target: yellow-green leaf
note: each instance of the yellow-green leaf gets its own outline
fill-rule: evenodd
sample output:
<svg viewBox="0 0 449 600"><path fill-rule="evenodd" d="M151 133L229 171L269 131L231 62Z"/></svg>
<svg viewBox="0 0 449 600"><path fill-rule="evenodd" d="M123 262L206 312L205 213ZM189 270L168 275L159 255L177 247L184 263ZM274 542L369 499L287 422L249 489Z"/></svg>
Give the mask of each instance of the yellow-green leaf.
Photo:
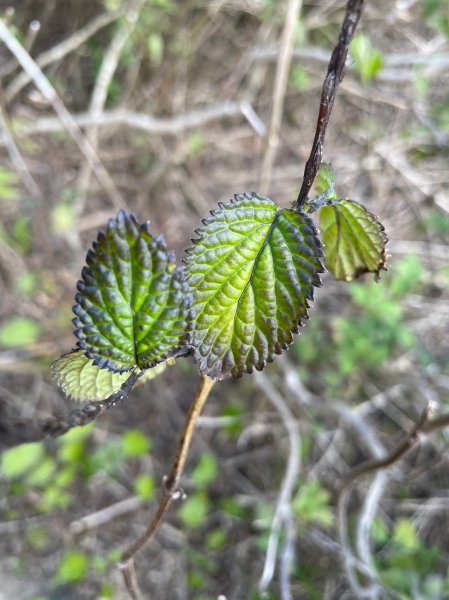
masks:
<svg viewBox="0 0 449 600"><path fill-rule="evenodd" d="M325 250L327 268L332 272L337 279L350 281L368 272L374 273L377 279L381 270L386 270L386 247L387 238L384 228L375 215L366 210L362 205L354 201L342 199L322 207L319 212L320 227Z"/></svg>
<svg viewBox="0 0 449 600"><path fill-rule="evenodd" d="M195 352L194 357L202 372L213 378L221 379L231 375L235 377L261 369L292 342L293 336L308 317L309 302L313 299L314 287L321 285L319 273L323 272L321 245L312 221L302 210L282 209L271 200L254 192L250 194L237 195L231 202L221 203L203 223L186 260L186 271L193 297L194 324L191 334L191 343Z"/></svg>
<svg viewBox="0 0 449 600"><path fill-rule="evenodd" d="M101 368L93 364L93 360L89 358L85 355L83 350L75 350L63 355L53 363L52 368L53 377L66 395L71 398L78 401L93 401L103 400L119 389L129 376L129 373L114 373L105 368Z"/></svg>
<svg viewBox="0 0 449 600"><path fill-rule="evenodd" d="M52 364L53 377L68 397L81 402L103 400L119 390L129 377L129 373L114 373L105 368L101 368L85 355L83 350L75 350L62 356ZM146 371L139 381L146 381L152 379L164 371L167 363L162 363Z"/></svg>

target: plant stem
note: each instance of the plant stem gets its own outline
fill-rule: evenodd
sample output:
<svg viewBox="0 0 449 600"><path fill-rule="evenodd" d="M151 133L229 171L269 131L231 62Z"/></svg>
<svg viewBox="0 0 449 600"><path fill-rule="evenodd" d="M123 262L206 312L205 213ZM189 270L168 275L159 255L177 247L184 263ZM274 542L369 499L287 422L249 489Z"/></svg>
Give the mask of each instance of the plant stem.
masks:
<svg viewBox="0 0 449 600"><path fill-rule="evenodd" d="M49 437L57 437L63 435L72 428L85 426L110 409L117 406L126 400L138 380L142 375L144 371L134 370L122 385L119 390L113 393L107 398L103 400L90 401L83 406L72 411L64 416L52 416L45 419L37 420L33 418L5 419L0 414L0 428L2 432L1 445L5 447L9 447L28 442L37 442Z"/></svg>
<svg viewBox="0 0 449 600"><path fill-rule="evenodd" d="M185 420L183 429L179 440L175 459L170 474L164 481L165 491L154 516L143 535L123 553L119 565L123 572L125 583L131 598L135 600L140 600L141 596L135 573L134 558L153 538L159 530L173 502L184 497L184 492L178 486L185 465L197 420L206 402L210 392L215 382L206 375L202 375L188 414Z"/></svg>
<svg viewBox="0 0 449 600"><path fill-rule="evenodd" d="M409 450L414 446L419 439L419 433L423 431L431 431L437 429L438 427L447 425L447 415L433 421L428 419L431 408L428 404L411 430L399 444L386 456L380 459L377 458L365 461L358 465L352 468L348 475L346 476L344 484L341 491L350 486L360 477L386 468L397 462Z"/></svg>
<svg viewBox="0 0 449 600"><path fill-rule="evenodd" d="M306 163L301 188L297 199L293 205L299 207L307 201L308 194L314 181L322 159L325 135L338 87L344 76L345 64L349 46L360 18L365 0L348 0L344 19L339 36L339 40L333 51L330 59L326 76L323 83L321 99L315 135L310 155Z"/></svg>

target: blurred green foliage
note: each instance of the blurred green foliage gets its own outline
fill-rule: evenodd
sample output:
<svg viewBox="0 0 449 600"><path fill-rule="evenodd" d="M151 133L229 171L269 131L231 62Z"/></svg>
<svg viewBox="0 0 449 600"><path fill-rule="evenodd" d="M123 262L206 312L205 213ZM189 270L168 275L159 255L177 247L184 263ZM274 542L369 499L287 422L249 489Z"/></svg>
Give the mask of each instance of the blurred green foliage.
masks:
<svg viewBox="0 0 449 600"><path fill-rule="evenodd" d="M390 273L384 276L381 286L374 282L351 283L348 288L351 304L346 314L339 314L329 318L329 329L324 328L318 317L311 321L307 335L299 337L293 346L298 357L302 378L310 383L319 367L320 381L331 391L343 384L349 376L359 371L372 371L394 357L398 352L416 347L416 339L406 320L406 313L401 299L421 285L424 270L418 258L413 255L409 255L395 262Z"/></svg>
<svg viewBox="0 0 449 600"><path fill-rule="evenodd" d="M0 324L0 346L10 348L14 348L28 346L36 342L41 332L41 325L33 319L28 317L14 317Z"/></svg>
<svg viewBox="0 0 449 600"><path fill-rule="evenodd" d="M16 198L19 196L20 192L18 188L19 179L16 173L0 165L0 201L5 200L11 200Z"/></svg>
<svg viewBox="0 0 449 600"><path fill-rule="evenodd" d="M330 501L330 495L328 491L322 487L318 480L307 482L300 486L299 490L292 501L292 509L299 523L305 526L311 523L315 523L327 528L332 525L334 521L334 513Z"/></svg>
<svg viewBox="0 0 449 600"><path fill-rule="evenodd" d="M139 456L144 455L149 453L151 448L151 444L149 438L139 430L128 430L124 432L121 439L123 451L126 456Z"/></svg>
<svg viewBox="0 0 449 600"><path fill-rule="evenodd" d="M0 472L3 478L14 479L24 475L39 463L42 459L44 455L44 449L42 443L31 443L27 444L23 444L3 452L0 458Z"/></svg>
<svg viewBox="0 0 449 600"><path fill-rule="evenodd" d="M443 33L449 37L449 5L447 0L424 0L422 7L422 14L427 23L432 27Z"/></svg>
<svg viewBox="0 0 449 600"><path fill-rule="evenodd" d="M86 576L88 569L88 557L82 552L73 549L66 551L62 557L57 569L55 576L56 583L72 583L82 581Z"/></svg>
<svg viewBox="0 0 449 600"><path fill-rule="evenodd" d="M291 70L290 77L290 81L293 86L300 91L306 91L310 88L311 82L311 77L307 71L296 65L294 65Z"/></svg>
<svg viewBox="0 0 449 600"><path fill-rule="evenodd" d="M442 600L447 597L449 589L449 577L445 577L438 573L438 567L442 554L442 549L436 546L429 546L420 539L414 523L410 518L401 517L395 522L391 536L383 545L382 550L377 553L377 567L382 581L396 592L401 600L405 600L410 598L424 600Z"/></svg>
<svg viewBox="0 0 449 600"><path fill-rule="evenodd" d="M362 33L358 33L353 39L350 45L350 54L354 62L354 68L359 75L363 83L367 83L375 77L381 69L383 65L383 56L381 52L373 46L369 37Z"/></svg>

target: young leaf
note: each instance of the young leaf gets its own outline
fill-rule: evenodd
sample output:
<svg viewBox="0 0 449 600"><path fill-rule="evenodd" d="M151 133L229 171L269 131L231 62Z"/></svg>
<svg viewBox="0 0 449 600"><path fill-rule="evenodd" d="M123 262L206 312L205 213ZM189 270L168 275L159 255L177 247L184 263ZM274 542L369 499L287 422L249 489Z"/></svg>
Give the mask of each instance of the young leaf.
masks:
<svg viewBox="0 0 449 600"><path fill-rule="evenodd" d="M324 196L328 200L332 200L338 198L335 191L334 174L333 168L330 164L326 163L322 163L319 168L314 184L316 190L320 196Z"/></svg>
<svg viewBox="0 0 449 600"><path fill-rule="evenodd" d="M129 373L114 373L106 369L102 369L98 365L94 365L93 360L89 358L85 355L83 350L74 350L65 354L52 363L52 373L55 380L61 388L66 396L78 401L88 401L103 400L119 389L129 376Z"/></svg>
<svg viewBox="0 0 449 600"><path fill-rule="evenodd" d="M368 211L359 203L345 199L341 199L322 207L319 212L320 227L326 255L326 265L337 279L350 281L367 272L375 273L376 280L381 270L386 268L386 247L387 238L383 226L373 214Z"/></svg>
<svg viewBox="0 0 449 600"><path fill-rule="evenodd" d="M197 230L199 237L188 251L190 255L186 260L187 278L192 290L193 298L194 323L190 341L201 371L213 378L220 379L231 375L237 377L256 368L260 370L292 342L293 335L307 317L308 301L313 299L313 287L321 285L318 273L323 272L321 247L316 230L309 217L299 210L281 209L271 200L254 193L236 196L232 202L224 203L203 221L204 226Z"/></svg>
<svg viewBox="0 0 449 600"><path fill-rule="evenodd" d="M188 325L190 297L188 286L184 281L182 269L176 267L173 254L168 251L162 236L153 237L149 231L147 222L139 226L133 215L120 211L115 219L110 219L106 233L100 232L97 240L87 254L86 265L82 271L82 278L78 283L77 303L73 309L76 317L73 321L78 339L77 345L96 365L120 372L128 371L137 366L142 369L151 367L176 354L183 344Z"/></svg>
<svg viewBox="0 0 449 600"><path fill-rule="evenodd" d="M83 350L74 350L63 355L51 365L53 377L67 397L80 402L104 400L115 392L117 392L129 377L129 373L113 373L107 369L101 368L85 355ZM164 371L167 363L165 362L145 371L139 382L143 382L154 378Z"/></svg>

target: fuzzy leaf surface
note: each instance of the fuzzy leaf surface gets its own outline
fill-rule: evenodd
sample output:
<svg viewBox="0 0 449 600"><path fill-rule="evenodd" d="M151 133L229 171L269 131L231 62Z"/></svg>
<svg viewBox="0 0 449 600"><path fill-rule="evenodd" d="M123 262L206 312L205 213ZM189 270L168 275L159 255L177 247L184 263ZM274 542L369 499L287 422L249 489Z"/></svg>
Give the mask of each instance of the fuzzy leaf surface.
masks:
<svg viewBox="0 0 449 600"><path fill-rule="evenodd" d="M384 228L375 215L366 210L360 203L346 199L341 199L320 208L319 213L320 228L325 249L327 267L337 279L350 281L365 273L372 272L378 279L380 270L385 269L386 261L386 246L387 238Z"/></svg>
<svg viewBox="0 0 449 600"><path fill-rule="evenodd" d="M149 233L148 223L139 224L133 215L120 211L115 219L110 219L106 233L100 232L86 258L86 263L77 286L76 303L73 309L76 316L73 321L78 339L77 345L97 365L119 372L129 371L137 366L142 369L152 367L174 354L183 344L188 326L190 297L187 285L183 280L182 269L176 267L174 256L167 250L163 236L154 237Z"/></svg>
<svg viewBox="0 0 449 600"><path fill-rule="evenodd" d="M323 272L321 245L311 219L301 211L281 208L271 200L254 193L235 196L231 202L221 204L203 222L204 226L197 231L199 237L188 251L189 256L186 260L187 277L193 296L194 323L190 339L201 371L213 378L237 377L256 368L260 370L279 353L289 345L307 315L309 303L313 298L314 286L320 286L319 272Z"/></svg>
<svg viewBox="0 0 449 600"><path fill-rule="evenodd" d="M53 378L61 388L67 397L80 402L104 400L114 393L118 391L128 378L130 373L115 373L105 368L101 368L85 355L83 350L74 350L63 355L52 364L52 370ZM153 368L147 370L139 380L139 383L153 379L164 371L166 367L166 362L159 364Z"/></svg>

